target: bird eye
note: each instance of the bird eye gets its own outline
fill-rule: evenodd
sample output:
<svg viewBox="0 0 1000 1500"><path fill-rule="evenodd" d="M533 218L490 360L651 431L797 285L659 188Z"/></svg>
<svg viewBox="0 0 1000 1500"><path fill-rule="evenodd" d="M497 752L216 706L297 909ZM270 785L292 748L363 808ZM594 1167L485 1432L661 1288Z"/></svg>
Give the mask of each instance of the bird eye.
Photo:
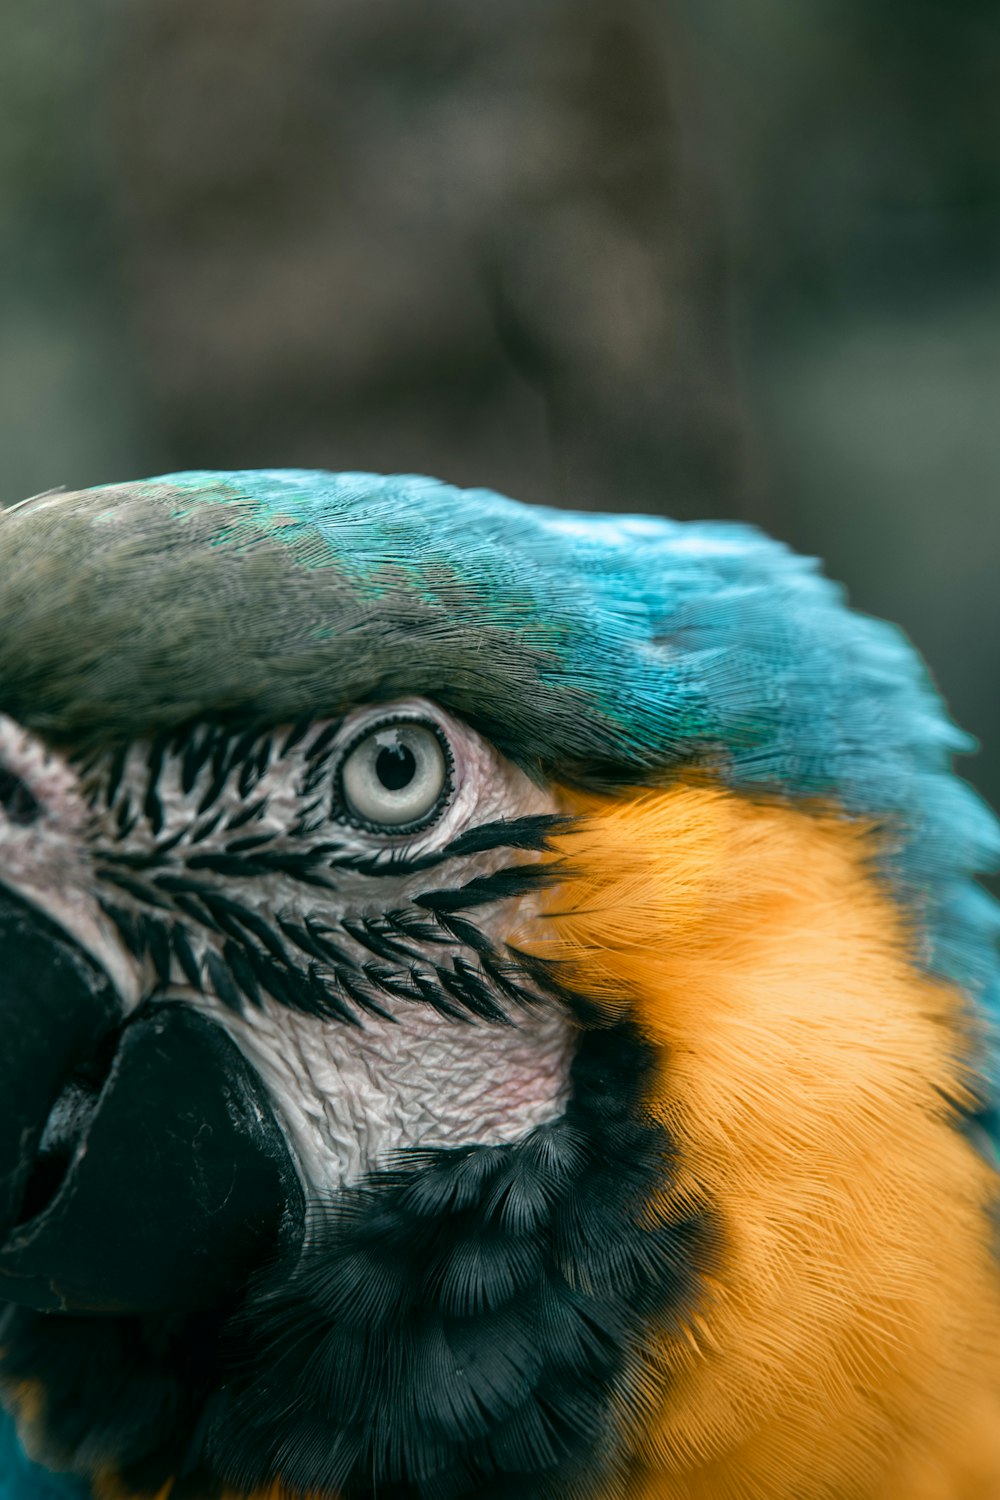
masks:
<svg viewBox="0 0 1000 1500"><path fill-rule="evenodd" d="M451 789L451 757L446 744L436 729L414 720L382 723L367 731L349 747L341 764L339 777L341 801L352 820L381 832L411 831L432 821L435 814L443 808Z"/></svg>

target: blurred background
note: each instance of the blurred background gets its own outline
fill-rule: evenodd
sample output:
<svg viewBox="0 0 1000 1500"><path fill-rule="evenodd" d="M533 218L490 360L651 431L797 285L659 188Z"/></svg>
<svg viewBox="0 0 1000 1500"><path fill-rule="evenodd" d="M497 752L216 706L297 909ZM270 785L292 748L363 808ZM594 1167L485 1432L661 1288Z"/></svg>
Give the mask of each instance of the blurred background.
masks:
<svg viewBox="0 0 1000 1500"><path fill-rule="evenodd" d="M966 772L1000 805L1000 6L992 0L237 0L23 0L0 8L0 504L60 484L74 487L188 467L303 466L421 471L559 505L749 519L824 561L860 608L900 621L924 653L956 716L985 746Z"/></svg>

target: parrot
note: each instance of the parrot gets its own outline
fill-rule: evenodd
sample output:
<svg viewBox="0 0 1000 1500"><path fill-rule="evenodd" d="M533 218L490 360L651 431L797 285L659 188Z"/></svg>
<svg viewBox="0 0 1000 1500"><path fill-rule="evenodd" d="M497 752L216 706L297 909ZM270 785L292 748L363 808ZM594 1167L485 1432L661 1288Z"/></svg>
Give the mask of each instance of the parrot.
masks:
<svg viewBox="0 0 1000 1500"><path fill-rule="evenodd" d="M852 610L817 565L744 523L573 513L414 475L268 471L191 472L31 497L0 514L0 1498L10 1500L980 1500L1000 1496L998 907L976 877L998 868L998 823L952 766L969 747L903 632Z"/></svg>

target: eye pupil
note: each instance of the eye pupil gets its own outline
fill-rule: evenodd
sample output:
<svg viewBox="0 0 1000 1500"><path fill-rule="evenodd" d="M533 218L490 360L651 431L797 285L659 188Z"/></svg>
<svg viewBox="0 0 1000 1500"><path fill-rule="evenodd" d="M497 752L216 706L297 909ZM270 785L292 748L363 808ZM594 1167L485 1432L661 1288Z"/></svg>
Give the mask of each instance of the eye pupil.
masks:
<svg viewBox="0 0 1000 1500"><path fill-rule="evenodd" d="M406 745L398 744L384 747L380 750L375 762L375 772L382 786L391 791L400 791L411 783L416 772L416 760L411 750Z"/></svg>
<svg viewBox="0 0 1000 1500"><path fill-rule="evenodd" d="M376 723L352 742L345 754L339 772L339 796L349 817L380 832L414 830L439 814L451 789L446 741L432 725L409 719Z"/></svg>

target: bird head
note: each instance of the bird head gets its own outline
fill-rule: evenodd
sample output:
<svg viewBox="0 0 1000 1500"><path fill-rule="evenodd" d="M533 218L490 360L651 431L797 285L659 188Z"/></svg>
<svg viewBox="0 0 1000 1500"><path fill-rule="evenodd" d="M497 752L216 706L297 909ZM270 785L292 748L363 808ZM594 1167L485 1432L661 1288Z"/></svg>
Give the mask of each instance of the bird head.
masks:
<svg viewBox="0 0 1000 1500"><path fill-rule="evenodd" d="M902 1423L961 1364L972 1380L994 1344L970 1328L997 1301L989 1242L994 909L969 878L996 855L994 822L948 767L958 736L903 637L851 612L812 566L746 527L560 514L418 478L276 472L188 475L32 499L0 515L0 1302L0 1382L24 1443L42 1464L85 1476L100 1496L284 1493L369 1500L676 1495L663 1477L742 1462L746 1495L782 1454L791 1497L839 1462L835 1428L874 1466L890 1452L888 1410Z"/></svg>

